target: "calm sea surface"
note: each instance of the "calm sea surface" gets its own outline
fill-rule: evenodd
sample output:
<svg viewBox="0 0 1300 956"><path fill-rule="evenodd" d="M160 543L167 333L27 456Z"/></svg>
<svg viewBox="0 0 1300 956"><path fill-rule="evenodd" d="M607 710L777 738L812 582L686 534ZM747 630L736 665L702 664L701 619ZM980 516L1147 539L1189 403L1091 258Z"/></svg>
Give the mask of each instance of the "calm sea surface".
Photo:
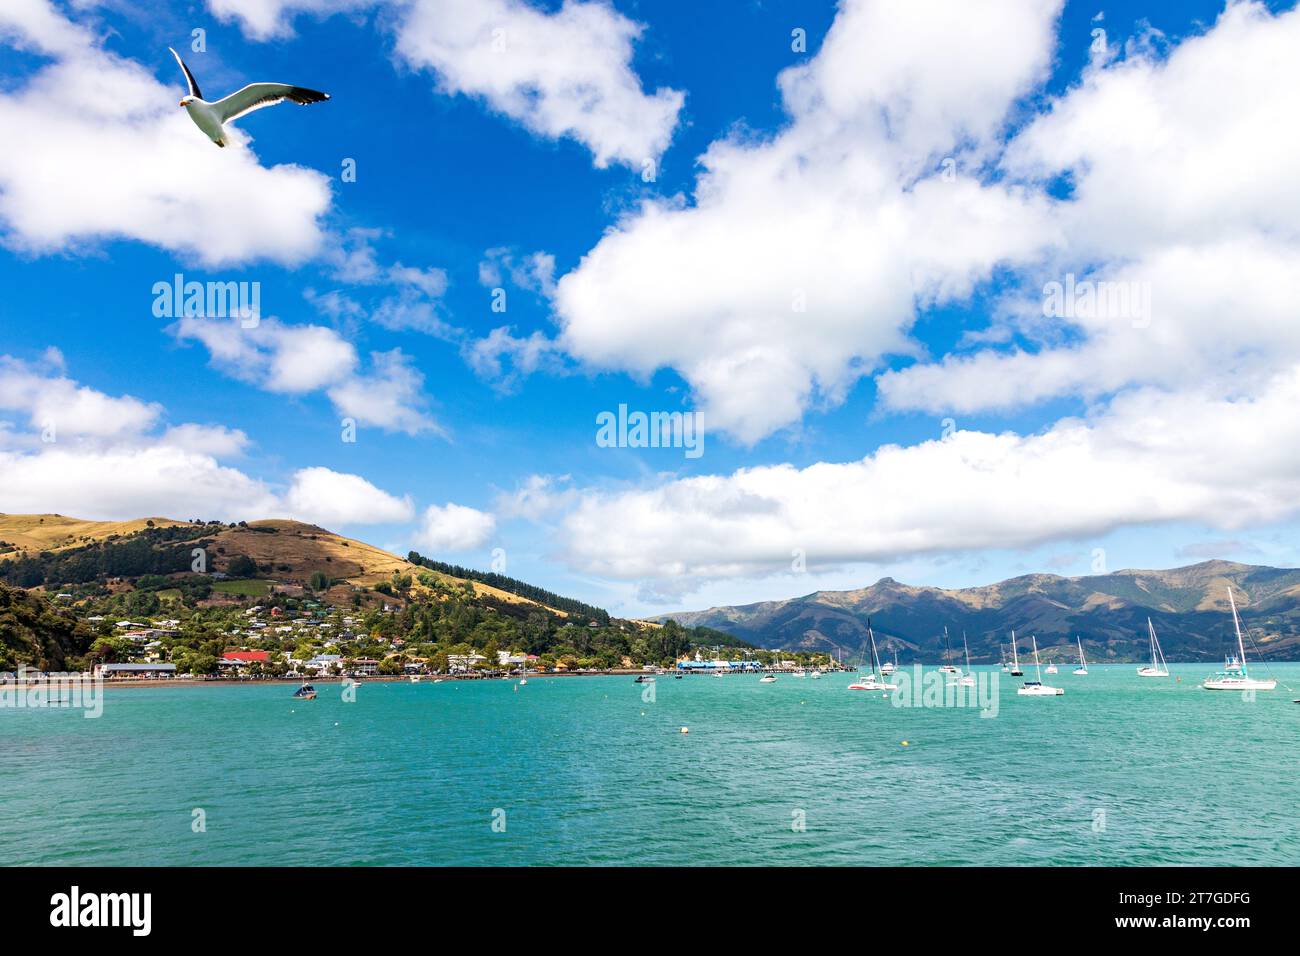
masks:
<svg viewBox="0 0 1300 956"><path fill-rule="evenodd" d="M533 864L1287 864L1300 864L1300 664L1273 665L1273 674L1299 691L1260 692L1254 701L1198 688L1210 665L1173 665L1169 680L1140 679L1131 665L1093 666L1087 678L1064 672L1045 679L1068 690L1061 698L1018 698L1018 681L1000 673L997 717L984 718L976 708L898 708L878 694L846 691L849 675L759 683L757 676L659 678L650 701L630 677L533 678L521 689L506 681L361 684L354 702L343 702L340 684L321 684L315 702L293 701L289 685L108 689L99 720L68 710L0 710L5 785L0 790L0 864L216 865ZM205 814L206 832L191 829L198 807Z"/></svg>

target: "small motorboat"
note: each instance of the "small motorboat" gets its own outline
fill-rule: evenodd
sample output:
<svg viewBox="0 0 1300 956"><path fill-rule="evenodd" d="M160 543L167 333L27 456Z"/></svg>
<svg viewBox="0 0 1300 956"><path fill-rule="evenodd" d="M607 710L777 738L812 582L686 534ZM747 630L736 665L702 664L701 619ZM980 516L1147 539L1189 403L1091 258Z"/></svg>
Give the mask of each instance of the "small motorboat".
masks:
<svg viewBox="0 0 1300 956"><path fill-rule="evenodd" d="M654 676L646 675L639 675L634 679L634 683L654 683L656 679Z"/></svg>
<svg viewBox="0 0 1300 956"><path fill-rule="evenodd" d="M414 684L418 684L421 679L420 675L413 674L408 677L409 681Z"/></svg>
<svg viewBox="0 0 1300 956"><path fill-rule="evenodd" d="M774 683L777 679L776 675L771 674L767 674L760 678L760 683Z"/></svg>
<svg viewBox="0 0 1300 956"><path fill-rule="evenodd" d="M314 700L317 695L315 688L309 683L304 682L299 689L294 692L293 697L297 699L310 700Z"/></svg>
<svg viewBox="0 0 1300 956"><path fill-rule="evenodd" d="M683 679L683 675L679 674L675 674L677 675L674 675L674 679L678 680Z"/></svg>

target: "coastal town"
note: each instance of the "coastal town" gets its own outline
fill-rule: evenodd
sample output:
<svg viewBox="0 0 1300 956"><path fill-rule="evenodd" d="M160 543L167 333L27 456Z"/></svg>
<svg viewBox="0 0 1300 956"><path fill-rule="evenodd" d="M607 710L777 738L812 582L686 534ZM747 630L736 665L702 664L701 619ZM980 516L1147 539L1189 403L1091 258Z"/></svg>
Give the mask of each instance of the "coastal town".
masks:
<svg viewBox="0 0 1300 956"><path fill-rule="evenodd" d="M357 607L333 605L299 588L268 583L259 598L229 593L219 604L191 608L175 596L136 591L123 600L95 600L67 590L50 596L89 630L90 648L79 663L84 674L116 683L357 679L486 679L539 674L558 675L634 673L674 669L681 674L839 670L830 654L757 649L736 641L732 646L699 643L719 632L694 635L674 622L569 620L556 626L535 612L519 628L490 608L468 607L469 589L444 589L440 603L455 605L475 619L444 637L431 632L420 612L438 597L411 601L369 589L356 589ZM120 615L107 612L132 606L152 609L155 613ZM40 662L29 662L23 671L30 680L41 676ZM0 670L14 672L17 662L9 661ZM410 583L398 580L395 586L409 592Z"/></svg>

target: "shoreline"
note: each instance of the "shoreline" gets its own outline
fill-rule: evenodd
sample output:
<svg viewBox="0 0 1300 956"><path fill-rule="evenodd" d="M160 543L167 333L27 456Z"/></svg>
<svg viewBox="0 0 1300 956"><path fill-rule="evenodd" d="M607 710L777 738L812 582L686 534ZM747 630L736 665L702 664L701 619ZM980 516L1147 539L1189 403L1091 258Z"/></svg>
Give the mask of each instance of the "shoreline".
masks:
<svg viewBox="0 0 1300 956"><path fill-rule="evenodd" d="M516 681L522 676L532 679L548 678L633 677L644 675L674 679L677 675L671 672L656 674L638 669L618 669L598 672L530 672L525 675L498 676L490 677L463 675L420 675L419 682L411 682L408 675L397 676L393 675L346 678L339 676L312 679L288 678L233 679L227 678L205 679L151 678L99 679L104 688L133 687L150 687L154 688L259 685L298 686L304 683L318 684L339 684L348 678L359 684L382 683L428 683L458 681L483 682ZM94 683L96 679L90 676L70 675L52 679L29 679L23 682L9 681L0 683L0 688L15 687L32 687L53 684ZM854 673L850 671L830 671L825 674ZM682 674L682 677L703 675Z"/></svg>

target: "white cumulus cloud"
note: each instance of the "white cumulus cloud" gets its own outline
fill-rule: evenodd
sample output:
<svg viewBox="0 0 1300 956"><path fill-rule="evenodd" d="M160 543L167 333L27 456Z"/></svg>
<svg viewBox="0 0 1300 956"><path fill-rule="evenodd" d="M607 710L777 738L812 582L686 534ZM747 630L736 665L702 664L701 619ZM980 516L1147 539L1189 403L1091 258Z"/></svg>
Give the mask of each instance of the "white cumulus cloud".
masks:
<svg viewBox="0 0 1300 956"><path fill-rule="evenodd" d="M441 552L456 552L465 551L482 546L488 541L495 530L496 523L493 515L473 508L452 503L440 506L431 504L424 512L421 523L414 535L415 546L433 552L434 556Z"/></svg>
<svg viewBox="0 0 1300 956"><path fill-rule="evenodd" d="M956 431L948 438L905 447L887 444L859 461L745 468L729 474L687 478L627 491L588 491L563 520L568 559L584 571L620 578L674 582L787 572L796 549L805 555L809 567L856 562L891 561L921 555L1025 547L1060 538L1099 536L1121 526L1190 521L1225 529L1278 520L1300 513L1300 418L1293 413L1300 396L1299 365L1273 378L1255 396L1226 399L1205 392L1144 390L1122 396L1091 420L1066 419L1036 435Z"/></svg>
<svg viewBox="0 0 1300 956"><path fill-rule="evenodd" d="M310 467L296 471L283 503L295 518L328 527L357 524L368 524L407 521L413 516L413 506L409 497L399 498L383 491L358 475L336 472L324 467Z"/></svg>
<svg viewBox="0 0 1300 956"><path fill-rule="evenodd" d="M1001 262L1036 255L1055 232L1040 194L970 176L1016 100L1045 75L1058 0L917 4L851 0L843 5L817 57L780 75L780 86L791 123L772 139L733 137L715 142L699 160L703 168L691 199L650 200L615 225L557 286L555 301L565 349L591 366L626 370L644 378L662 366L678 370L696 391L711 425L749 444L797 420L814 401L836 402L887 353L913 351L906 334L920 304L965 296ZM940 160L952 156L961 174L949 181Z"/></svg>

